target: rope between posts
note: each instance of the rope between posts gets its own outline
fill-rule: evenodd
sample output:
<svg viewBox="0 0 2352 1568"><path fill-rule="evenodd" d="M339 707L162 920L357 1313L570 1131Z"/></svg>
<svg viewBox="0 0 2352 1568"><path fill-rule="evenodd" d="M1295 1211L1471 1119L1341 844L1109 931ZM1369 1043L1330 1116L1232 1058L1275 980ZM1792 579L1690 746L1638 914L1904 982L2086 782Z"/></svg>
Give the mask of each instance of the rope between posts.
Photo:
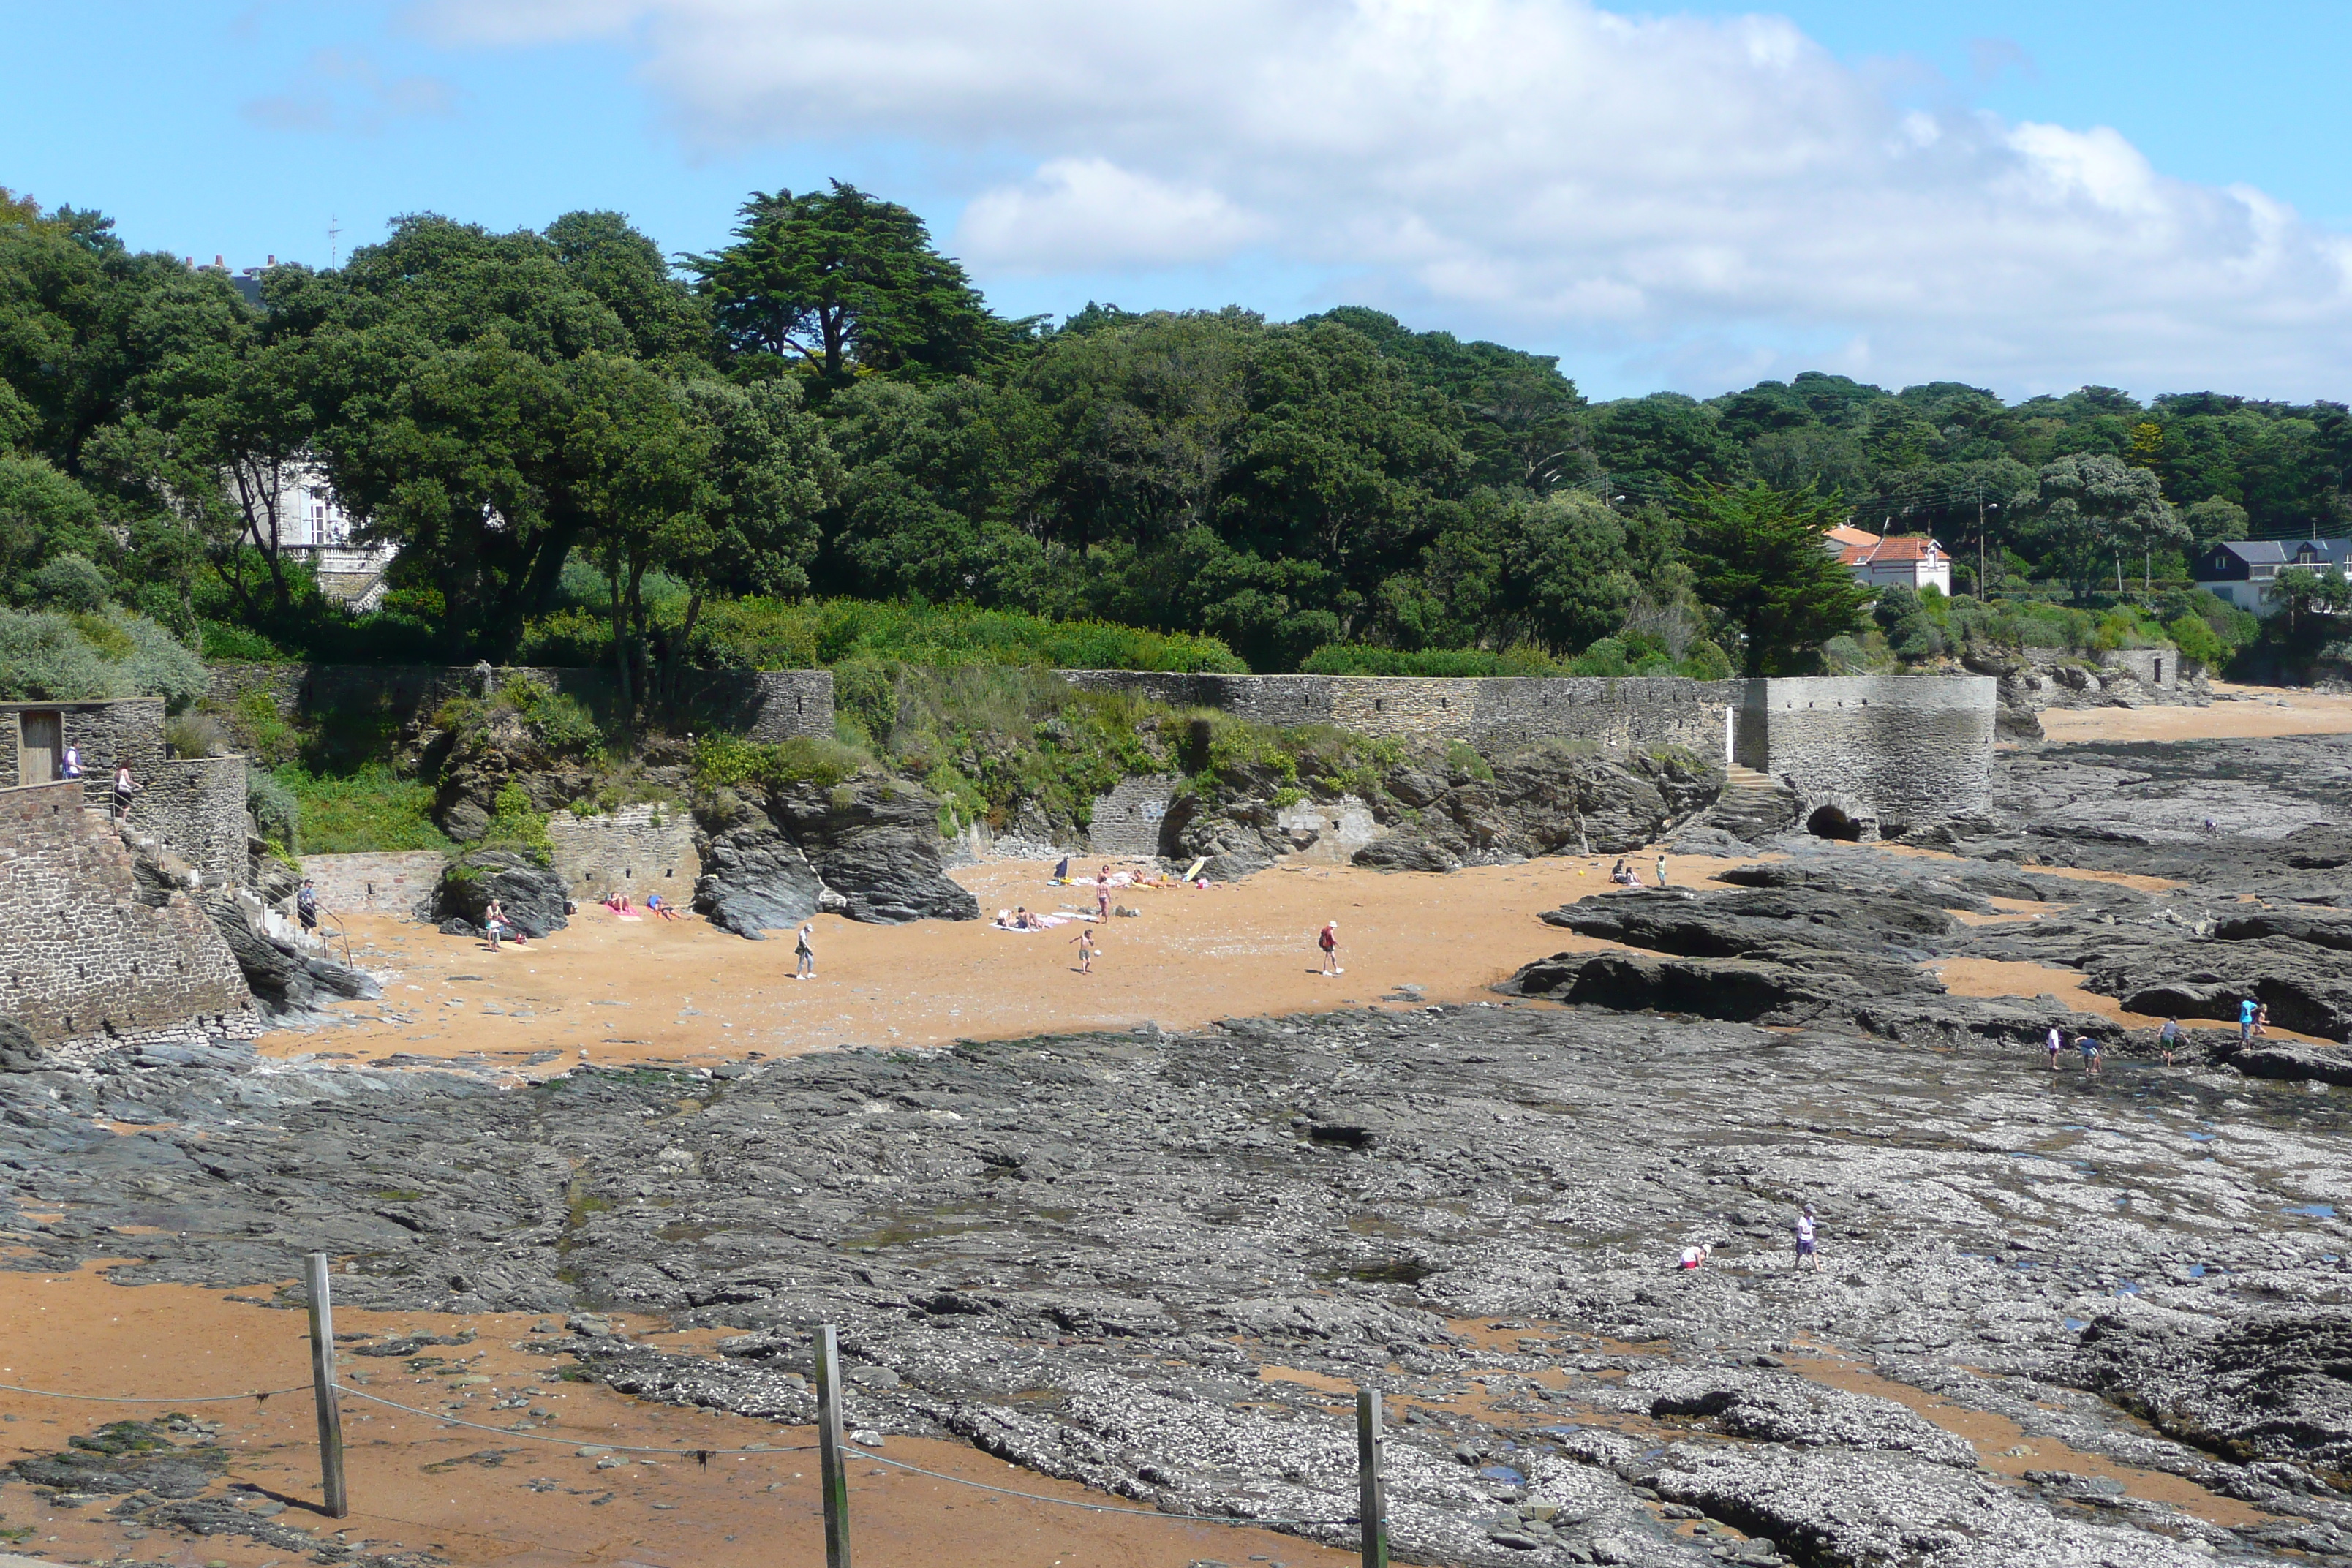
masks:
<svg viewBox="0 0 2352 1568"><path fill-rule="evenodd" d="M877 1453L867 1453L863 1457L914 1473L958 1485L1025 1500L1058 1505L1093 1512L1246 1527L1271 1528L1282 1526L1338 1525L1358 1523L1354 1516L1343 1519L1273 1519L1247 1518L1226 1515L1204 1515L1094 1503L1015 1490L931 1470Z"/></svg>
<svg viewBox="0 0 2352 1568"><path fill-rule="evenodd" d="M446 1415L402 1405L357 1387L338 1383L333 1385L336 1391L436 1422L502 1436L572 1447L593 1447L622 1453L648 1453L694 1457L706 1459L710 1457L787 1454L815 1451L815 1445L734 1448L650 1447L604 1443L574 1436L554 1436L541 1433L470 1422Z"/></svg>
<svg viewBox="0 0 2352 1568"><path fill-rule="evenodd" d="M286 1388L213 1395L169 1397L152 1396L118 1396L80 1394L0 1384L0 1390L63 1400L120 1404L137 1404L187 1405L229 1402L247 1399L263 1400L275 1395L310 1391L313 1385L308 1383Z"/></svg>

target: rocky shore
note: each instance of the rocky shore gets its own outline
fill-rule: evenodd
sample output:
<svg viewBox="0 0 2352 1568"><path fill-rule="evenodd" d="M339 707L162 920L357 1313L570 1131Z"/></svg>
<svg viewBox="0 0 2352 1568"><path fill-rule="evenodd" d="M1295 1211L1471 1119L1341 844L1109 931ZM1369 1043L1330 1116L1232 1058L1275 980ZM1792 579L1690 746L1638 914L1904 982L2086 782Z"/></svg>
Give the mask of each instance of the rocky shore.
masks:
<svg viewBox="0 0 2352 1568"><path fill-rule="evenodd" d="M1528 941L1528 967L1490 1004L1371 1008L905 1051L845 1051L684 1070L576 1068L541 1082L416 1058L383 1070L260 1062L247 1047L123 1048L83 1070L0 1073L0 1142L21 1266L58 1270L103 1257L114 1280L251 1288L324 1248L352 1307L545 1315L533 1351L624 1394L799 1424L811 1416L809 1330L840 1325L859 1431L965 1441L1017 1466L1171 1510L1258 1521L1332 1546L1354 1541L1354 1450L1345 1391L1370 1383L1389 1396L1393 1531L1400 1560L1446 1563L2152 1564L2352 1561L2352 1291L2340 1046L2200 1027L2169 1068L2155 1059L2151 1012L2210 1020L2250 990L2289 1034L2337 1037L2352 1015L2352 917L2337 903L2347 845L2336 742L2237 742L2015 753L2002 763L2011 814L1938 855L1780 837L1772 858L1698 886L1572 899ZM2114 1012L1955 994L1937 968L1982 961L2071 974ZM2036 1041L2052 1022L2109 1043L2106 1072L2046 1071ZM131 1520L200 1502L207 1478L180 1473L117 1504ZM1790 1228L1804 1203L1821 1217L1821 1268L1798 1269ZM631 1332L628 1312L712 1332L690 1350ZM2227 799L2237 816L2210 834L2200 802Z"/></svg>

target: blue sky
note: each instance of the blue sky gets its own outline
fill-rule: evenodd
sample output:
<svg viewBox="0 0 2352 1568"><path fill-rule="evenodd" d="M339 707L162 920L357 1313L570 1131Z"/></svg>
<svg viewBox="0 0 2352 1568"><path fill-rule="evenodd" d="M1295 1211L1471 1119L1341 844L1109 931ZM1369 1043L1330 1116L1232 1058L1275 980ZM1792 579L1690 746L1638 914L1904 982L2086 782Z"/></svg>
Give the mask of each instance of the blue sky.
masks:
<svg viewBox="0 0 2352 1568"><path fill-rule="evenodd" d="M1949 375L2019 395L2103 380L2143 393L2202 385L2276 396L2338 395L2352 335L2352 174L2341 154L2352 8L2287 3L2258 9L1989 0L1965 9L1813 0L1773 9L1598 10L1584 0L1263 0L1260 5L869 0L850 21L801 0L439 0L380 5L0 4L16 65L0 102L0 184L110 213L131 245L252 266L268 255L325 265L333 219L345 254L399 213L427 208L499 227L537 226L572 207L618 208L674 251L718 245L745 192L843 176L914 205L1007 312L1066 312L1096 297L1135 307L1244 303L1278 316L1360 300L1410 321L1554 353L1596 396L1673 387L1701 395L1815 365L1895 383Z"/></svg>

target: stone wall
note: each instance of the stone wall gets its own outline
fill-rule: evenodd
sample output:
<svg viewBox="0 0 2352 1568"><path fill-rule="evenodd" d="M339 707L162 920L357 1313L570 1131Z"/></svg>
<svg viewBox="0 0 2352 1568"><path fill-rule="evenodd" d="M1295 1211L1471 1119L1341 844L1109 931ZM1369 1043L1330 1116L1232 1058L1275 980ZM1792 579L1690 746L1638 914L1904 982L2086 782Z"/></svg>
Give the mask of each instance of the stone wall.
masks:
<svg viewBox="0 0 2352 1568"><path fill-rule="evenodd" d="M695 846L693 816L680 805L665 803L627 805L611 813L583 818L565 810L551 815L548 833L554 846L554 866L572 898L584 903L620 890L641 902L646 893L657 892L682 908L689 904L701 867Z"/></svg>
<svg viewBox="0 0 2352 1568"><path fill-rule="evenodd" d="M446 857L438 850L304 856L301 871L314 882L321 908L331 913L364 913L408 917L435 891Z"/></svg>
<svg viewBox="0 0 2352 1568"><path fill-rule="evenodd" d="M614 673L603 668L303 664L214 663L208 699L216 707L232 708L249 693L261 692L288 718L309 717L330 711L382 710L405 722L457 697L479 696L518 679L529 679L552 692L575 699L600 715L609 714L618 696ZM820 670L691 670L665 717L681 728L719 730L767 743L800 734L832 735L834 728L832 672Z"/></svg>
<svg viewBox="0 0 2352 1568"><path fill-rule="evenodd" d="M1998 684L1991 677L1780 678L1745 682L1738 720L1735 761L1783 780L1801 796L1809 817L1827 807L1836 815L1822 825L1838 827L1841 816L1867 837L1958 815L1983 812L1989 807Z"/></svg>
<svg viewBox="0 0 2352 1568"><path fill-rule="evenodd" d="M1150 858L1158 856L1160 833L1178 781L1169 774L1126 777L1108 793L1095 798L1089 817L1088 846L1096 855Z"/></svg>
<svg viewBox="0 0 2352 1568"><path fill-rule="evenodd" d="M1400 677L1246 676L1101 670L1065 670L1062 678L1082 689L1127 692L1171 706L1212 708L1272 725L1332 724L1360 733L1496 746L1519 740L1563 737L1641 752L1677 744L1712 761L1724 761L1727 712L1738 703L1738 681L1704 682L1672 677L1426 679Z"/></svg>
<svg viewBox="0 0 2352 1568"><path fill-rule="evenodd" d="M129 814L128 826L135 834L151 837L200 871L206 887L221 887L246 880L248 862L247 761L241 754L201 759L177 758L163 761L142 778Z"/></svg>
<svg viewBox="0 0 2352 1568"><path fill-rule="evenodd" d="M68 1062L121 1042L194 1041L207 1035L251 1037L261 1032L250 993L217 927L183 894L173 893L161 908L140 902L130 855L101 816L87 810L81 791L68 781L0 790L0 1011L24 1026L37 1042Z"/></svg>

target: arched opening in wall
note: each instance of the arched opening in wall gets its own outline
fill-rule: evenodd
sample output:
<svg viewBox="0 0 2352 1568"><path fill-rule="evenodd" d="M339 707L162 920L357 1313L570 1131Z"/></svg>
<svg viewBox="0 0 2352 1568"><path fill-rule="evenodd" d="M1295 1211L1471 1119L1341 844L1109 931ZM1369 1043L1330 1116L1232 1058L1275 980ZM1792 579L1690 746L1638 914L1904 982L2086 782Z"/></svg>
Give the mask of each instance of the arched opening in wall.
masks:
<svg viewBox="0 0 2352 1568"><path fill-rule="evenodd" d="M1863 837L1861 826L1836 805L1824 805L1816 809L1807 819L1806 829L1813 836L1832 839L1857 841Z"/></svg>

